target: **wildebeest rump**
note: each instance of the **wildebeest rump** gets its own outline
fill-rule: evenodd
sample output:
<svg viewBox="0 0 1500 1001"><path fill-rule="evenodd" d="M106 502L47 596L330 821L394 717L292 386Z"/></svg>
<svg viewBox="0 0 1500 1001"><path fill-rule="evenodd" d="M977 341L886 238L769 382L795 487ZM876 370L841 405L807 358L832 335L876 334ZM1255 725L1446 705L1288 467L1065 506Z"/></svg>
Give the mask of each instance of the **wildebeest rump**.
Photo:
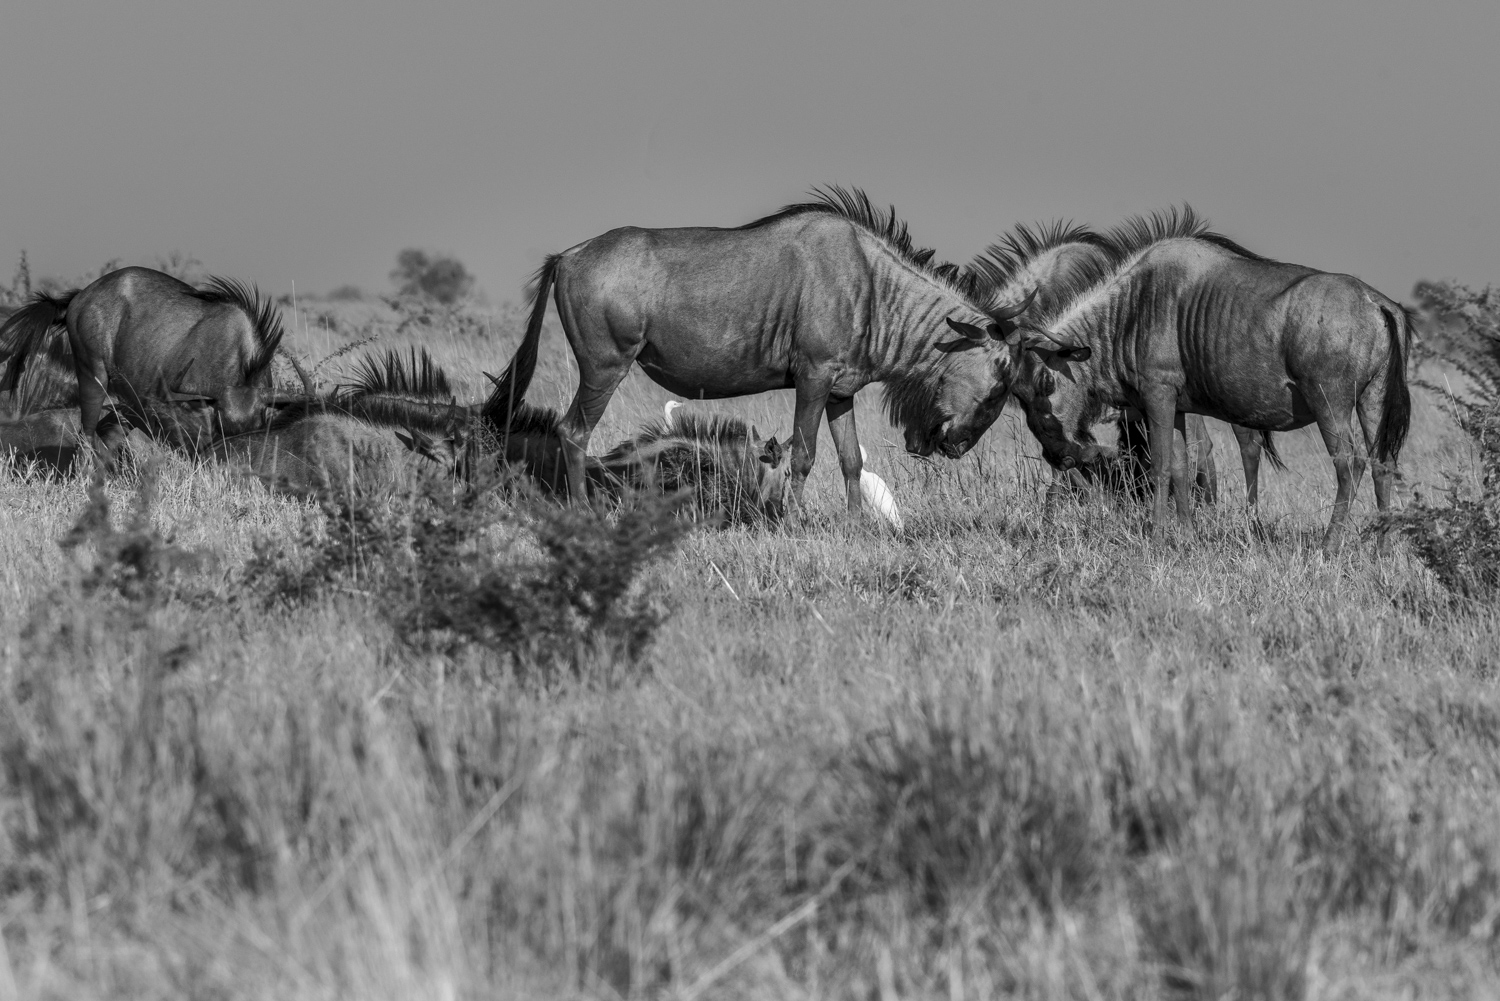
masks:
<svg viewBox="0 0 1500 1001"><path fill-rule="evenodd" d="M150 419L142 400L198 398L211 405L213 420L224 435L240 434L265 425L267 408L276 402L270 366L283 334L278 311L254 290L229 279L213 278L200 290L156 270L132 267L111 272L84 288L58 296L40 295L10 318L0 332L0 347L10 358L0 389L15 389L29 359L54 325L65 323L76 366L81 424L101 461L110 459L97 431L107 394L112 394L131 422Z"/></svg>
<svg viewBox="0 0 1500 1001"><path fill-rule="evenodd" d="M1058 313L1032 321L1056 335L1088 343L1094 349L1092 362L1065 364L1057 372L1037 365L1023 375L1031 395L1029 421L1047 449L1080 466L1098 466L1100 450L1076 434L1082 419L1111 405L1141 410L1149 424L1155 488L1154 521L1159 532L1168 522L1169 481L1175 464L1155 460L1171 454L1172 431L1180 413L1200 413L1256 431L1285 431L1316 423L1333 461L1339 489L1324 544L1334 544L1345 528L1350 500L1365 463L1349 434L1351 411L1358 417L1368 451L1375 458L1375 492L1380 509L1387 509L1395 465L1410 422L1410 399L1405 372L1411 324L1403 308L1357 279L1265 259L1214 233L1188 211L1133 221L1135 249L1109 278L1076 297ZM1175 490L1180 518L1190 518L1191 498L1183 482Z"/></svg>
<svg viewBox="0 0 1500 1001"><path fill-rule="evenodd" d="M962 456L999 415L1024 341L1013 320L1026 306L975 301L931 266L931 252L916 249L896 215L874 209L862 192L836 189L814 193L819 201L796 205L737 229L616 229L548 258L538 273L527 332L501 384L512 406L522 402L532 374L549 291L554 284L558 313L581 373L577 393L563 420L571 489L582 494L586 443L617 386L636 362L657 384L688 398L725 398L791 387L796 394L790 485L798 500L814 458L818 422L826 414L845 480L848 508L859 511L861 462L853 417L853 395L870 382L885 382L887 411L904 430L909 452Z"/></svg>

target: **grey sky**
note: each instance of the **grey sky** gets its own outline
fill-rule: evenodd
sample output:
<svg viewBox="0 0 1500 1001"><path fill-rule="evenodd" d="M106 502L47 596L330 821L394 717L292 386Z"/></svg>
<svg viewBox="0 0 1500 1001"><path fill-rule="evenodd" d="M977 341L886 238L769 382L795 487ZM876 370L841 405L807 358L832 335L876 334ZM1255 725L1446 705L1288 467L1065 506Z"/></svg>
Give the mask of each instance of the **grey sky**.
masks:
<svg viewBox="0 0 1500 1001"><path fill-rule="evenodd" d="M457 253L494 299L513 298L542 256L619 225L738 225L830 182L862 186L880 203L894 202L920 241L962 261L1015 222L1067 217L1100 225L1187 199L1226 233L1262 254L1358 275L1401 298L1421 276L1500 282L1500 2L1446 2L1026 3L547 2L534 4L353 2L129 3L11 0L0 22L0 282L25 247L37 273L72 277L114 258L143 263L175 249L272 290L324 290L347 281L382 290L398 249L409 244Z"/></svg>

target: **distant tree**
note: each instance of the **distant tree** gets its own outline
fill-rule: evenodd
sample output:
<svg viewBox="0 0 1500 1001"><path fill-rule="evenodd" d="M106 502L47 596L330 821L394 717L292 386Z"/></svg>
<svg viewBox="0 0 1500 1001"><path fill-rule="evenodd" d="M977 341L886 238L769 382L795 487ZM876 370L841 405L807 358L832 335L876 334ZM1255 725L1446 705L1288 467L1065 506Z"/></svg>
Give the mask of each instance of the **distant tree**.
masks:
<svg viewBox="0 0 1500 1001"><path fill-rule="evenodd" d="M397 258L397 266L390 276L400 295L425 296L450 307L471 292L475 279L460 261L453 257L431 254L418 248L407 248L400 251Z"/></svg>
<svg viewBox="0 0 1500 1001"><path fill-rule="evenodd" d="M361 301L364 297L364 292L358 286L351 284L345 284L335 288L328 293L326 298L333 301Z"/></svg>

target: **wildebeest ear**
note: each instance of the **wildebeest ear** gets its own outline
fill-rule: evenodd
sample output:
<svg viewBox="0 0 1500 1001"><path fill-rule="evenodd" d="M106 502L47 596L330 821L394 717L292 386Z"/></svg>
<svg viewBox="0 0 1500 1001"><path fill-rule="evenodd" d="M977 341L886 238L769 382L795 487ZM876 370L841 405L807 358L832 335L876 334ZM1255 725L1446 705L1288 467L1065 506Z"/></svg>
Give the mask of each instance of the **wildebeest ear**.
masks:
<svg viewBox="0 0 1500 1001"><path fill-rule="evenodd" d="M755 425L752 424L750 430L752 444L761 444L761 438Z"/></svg>
<svg viewBox="0 0 1500 1001"><path fill-rule="evenodd" d="M967 340L973 342L984 342L989 336L984 328L948 317L945 321L949 327Z"/></svg>

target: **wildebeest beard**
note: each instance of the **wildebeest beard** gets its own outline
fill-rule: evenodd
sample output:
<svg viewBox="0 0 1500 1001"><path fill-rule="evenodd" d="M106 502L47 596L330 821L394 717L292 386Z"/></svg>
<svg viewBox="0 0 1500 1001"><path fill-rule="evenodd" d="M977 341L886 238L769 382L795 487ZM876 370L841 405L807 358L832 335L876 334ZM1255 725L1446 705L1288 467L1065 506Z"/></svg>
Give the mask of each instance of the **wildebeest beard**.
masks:
<svg viewBox="0 0 1500 1001"><path fill-rule="evenodd" d="M889 421L903 429L909 451L918 452L939 437L948 418L937 406L937 380L932 372L908 372L899 377L887 380L884 385L884 402ZM931 454L930 448L921 454Z"/></svg>

